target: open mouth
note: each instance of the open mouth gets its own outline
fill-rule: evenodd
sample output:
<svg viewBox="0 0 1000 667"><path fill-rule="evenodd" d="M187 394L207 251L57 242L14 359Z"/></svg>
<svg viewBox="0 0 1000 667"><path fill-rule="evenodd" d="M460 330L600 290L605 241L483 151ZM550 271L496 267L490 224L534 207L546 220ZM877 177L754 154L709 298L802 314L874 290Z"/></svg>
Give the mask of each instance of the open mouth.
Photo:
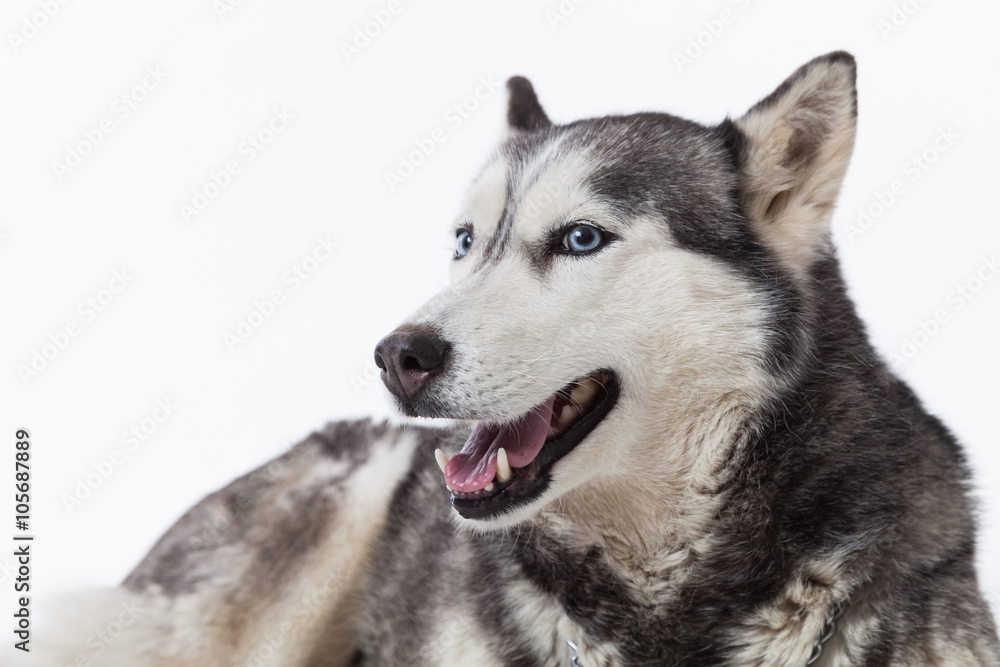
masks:
<svg viewBox="0 0 1000 667"><path fill-rule="evenodd" d="M475 428L460 452L448 459L442 450L436 450L436 457L452 495L451 502L464 518L484 518L500 511L530 502L547 489L551 467L585 438L608 414L618 398L619 385L613 372L601 370L572 382L541 404L511 423L499 425L479 424Z"/></svg>

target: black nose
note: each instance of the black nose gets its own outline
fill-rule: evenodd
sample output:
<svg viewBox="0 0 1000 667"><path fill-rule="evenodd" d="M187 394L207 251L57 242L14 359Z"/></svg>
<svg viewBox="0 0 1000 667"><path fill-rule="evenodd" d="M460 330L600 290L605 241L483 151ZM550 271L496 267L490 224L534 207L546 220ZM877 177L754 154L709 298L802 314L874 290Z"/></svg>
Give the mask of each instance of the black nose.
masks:
<svg viewBox="0 0 1000 667"><path fill-rule="evenodd" d="M379 342L375 350L375 363L382 370L381 377L387 388L397 397L406 400L413 398L423 387L432 374L440 371L444 362L447 344L434 330L426 326L415 326L395 330Z"/></svg>

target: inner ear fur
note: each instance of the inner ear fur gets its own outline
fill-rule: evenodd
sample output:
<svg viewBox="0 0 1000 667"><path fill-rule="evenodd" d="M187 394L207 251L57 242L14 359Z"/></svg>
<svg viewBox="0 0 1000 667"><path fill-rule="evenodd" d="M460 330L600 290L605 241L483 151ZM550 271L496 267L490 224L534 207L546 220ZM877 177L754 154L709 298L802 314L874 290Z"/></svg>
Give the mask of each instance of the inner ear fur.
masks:
<svg viewBox="0 0 1000 667"><path fill-rule="evenodd" d="M843 52L835 52L815 59L801 67L775 90L734 123L744 136L741 159L743 174L741 193L744 208L759 236L774 251L781 262L797 276L805 274L829 237L830 218L853 150L857 115L856 66L853 56Z"/></svg>

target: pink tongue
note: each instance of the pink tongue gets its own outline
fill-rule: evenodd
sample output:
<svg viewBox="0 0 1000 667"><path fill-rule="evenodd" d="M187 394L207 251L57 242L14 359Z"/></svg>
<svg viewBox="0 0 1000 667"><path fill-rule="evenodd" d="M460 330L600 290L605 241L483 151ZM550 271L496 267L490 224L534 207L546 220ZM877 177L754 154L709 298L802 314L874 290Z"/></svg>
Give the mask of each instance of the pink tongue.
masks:
<svg viewBox="0 0 1000 667"><path fill-rule="evenodd" d="M551 396L547 402L530 411L515 422L498 427L494 426L477 425L460 452L451 457L445 469L445 475L448 486L457 491L471 493L484 489L495 477L497 466L497 451L501 446L505 449L510 465L515 468L526 466L536 457L545 441L550 423L555 396Z"/></svg>

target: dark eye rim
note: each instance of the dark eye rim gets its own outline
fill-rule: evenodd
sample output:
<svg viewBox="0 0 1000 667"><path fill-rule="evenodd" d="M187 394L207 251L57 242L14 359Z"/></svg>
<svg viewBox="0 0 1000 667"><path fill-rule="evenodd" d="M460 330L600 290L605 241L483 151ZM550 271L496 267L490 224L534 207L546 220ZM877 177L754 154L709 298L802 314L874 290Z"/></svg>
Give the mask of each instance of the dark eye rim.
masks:
<svg viewBox="0 0 1000 667"><path fill-rule="evenodd" d="M457 228L455 232L455 238L458 239L463 233L467 233L469 237L470 248L475 237L471 226L464 225ZM457 247L452 259L457 260L463 259L468 253L468 249L465 254L459 254Z"/></svg>
<svg viewBox="0 0 1000 667"><path fill-rule="evenodd" d="M618 241L619 237L601 226L588 220L574 220L555 229L551 234L548 245L548 250L551 254L578 257L590 256L599 252L613 243ZM583 251L575 251L562 246L562 241L570 231L581 226L591 227L601 233L602 240L596 247Z"/></svg>

